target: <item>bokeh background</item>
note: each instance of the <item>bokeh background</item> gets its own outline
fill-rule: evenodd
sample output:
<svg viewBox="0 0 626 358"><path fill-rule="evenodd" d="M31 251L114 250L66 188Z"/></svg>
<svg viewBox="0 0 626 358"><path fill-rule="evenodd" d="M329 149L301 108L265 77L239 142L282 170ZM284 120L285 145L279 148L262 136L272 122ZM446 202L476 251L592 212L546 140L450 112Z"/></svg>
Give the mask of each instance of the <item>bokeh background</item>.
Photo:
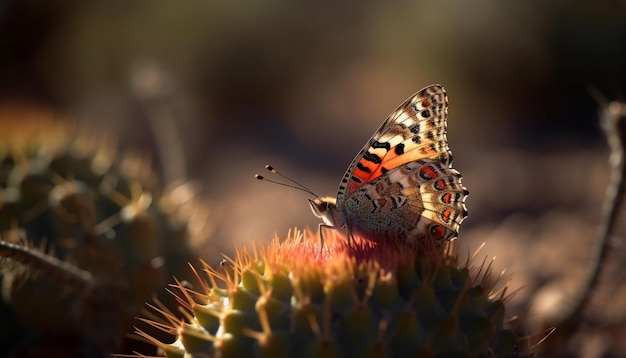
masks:
<svg viewBox="0 0 626 358"><path fill-rule="evenodd" d="M151 156L164 184L181 177L197 180L211 211L211 232L198 248L208 262L219 262L222 252L231 253L235 243L284 237L290 227L318 226L302 193L252 178L268 162L321 195L333 195L346 166L387 115L408 96L430 83L443 83L450 99L449 140L457 168L470 192L467 203L470 214L461 231L462 252L486 244L479 256L496 257L495 269L514 273L510 290L518 290L512 301L512 312L530 320L541 316L541 308L555 297L574 289L584 274L608 178L608 151L598 123L598 112L604 100L622 99L626 84L626 1L398 1L391 3L368 1L216 1L202 0L64 1L5 0L0 2L0 103L23 102L50 108L115 138L122 149ZM584 331L584 339L574 339L555 349L588 357L626 355L619 325ZM606 299L600 306L616 312L625 311L623 301ZM170 138L155 130L159 123L169 123ZM605 279L613 286L625 286L617 277ZM536 340L545 334L540 330L528 333ZM551 349L549 340L538 349Z"/></svg>

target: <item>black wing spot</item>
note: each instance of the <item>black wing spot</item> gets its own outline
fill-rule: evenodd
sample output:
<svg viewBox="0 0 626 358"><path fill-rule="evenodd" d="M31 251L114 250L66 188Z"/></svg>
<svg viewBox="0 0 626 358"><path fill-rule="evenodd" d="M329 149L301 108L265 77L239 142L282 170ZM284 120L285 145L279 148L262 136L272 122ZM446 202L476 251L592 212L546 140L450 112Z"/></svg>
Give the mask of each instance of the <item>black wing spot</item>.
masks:
<svg viewBox="0 0 626 358"><path fill-rule="evenodd" d="M420 144L421 142L421 137L418 135L416 135L412 137L412 141L417 144Z"/></svg>
<svg viewBox="0 0 626 358"><path fill-rule="evenodd" d="M410 132L416 134L420 131L420 127L419 123L415 123L410 126L409 127Z"/></svg>
<svg viewBox="0 0 626 358"><path fill-rule="evenodd" d="M392 210L394 210L398 208L398 202L396 198L397 197L392 196L390 197L392 205Z"/></svg>
<svg viewBox="0 0 626 358"><path fill-rule="evenodd" d="M371 174L371 169L368 167L363 165L359 162L358 164L357 162L357 168L364 172L369 173L367 174Z"/></svg>
<svg viewBox="0 0 626 358"><path fill-rule="evenodd" d="M431 115L430 111L426 109L425 109L421 111L421 116L423 116L425 118L429 118Z"/></svg>
<svg viewBox="0 0 626 358"><path fill-rule="evenodd" d="M391 150L391 146L389 142L385 142L383 143L378 141L374 141L371 145L372 147L377 149L379 148L383 148L387 151Z"/></svg>
<svg viewBox="0 0 626 358"><path fill-rule="evenodd" d="M395 154L400 155L404 154L404 150L405 146L403 143L399 143L401 144L396 145L394 150L395 152Z"/></svg>
<svg viewBox="0 0 626 358"><path fill-rule="evenodd" d="M363 156L364 159L371 162L375 164L379 164L382 163L382 159L377 155L369 152L366 152Z"/></svg>
<svg viewBox="0 0 626 358"><path fill-rule="evenodd" d="M381 172L382 174L386 174L389 170L386 168L381 166Z"/></svg>
<svg viewBox="0 0 626 358"><path fill-rule="evenodd" d="M353 176L352 175L351 180L357 183L362 183L362 180L359 178L355 176Z"/></svg>

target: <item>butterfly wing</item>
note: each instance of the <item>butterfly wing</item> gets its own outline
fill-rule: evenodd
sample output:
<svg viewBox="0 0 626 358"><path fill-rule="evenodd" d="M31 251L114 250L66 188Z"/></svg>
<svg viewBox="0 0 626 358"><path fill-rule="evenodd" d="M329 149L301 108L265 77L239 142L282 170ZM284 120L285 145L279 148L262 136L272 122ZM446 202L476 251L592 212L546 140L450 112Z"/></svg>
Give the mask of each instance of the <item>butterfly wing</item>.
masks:
<svg viewBox="0 0 626 358"><path fill-rule="evenodd" d="M363 185L370 182L391 170L409 162L421 159L436 159L449 169L453 158L446 139L448 103L446 92L441 85L436 84L424 88L409 98L394 111L390 115L357 155L348 168L339 186L337 197L337 204L340 208L347 197L351 195Z"/></svg>
<svg viewBox="0 0 626 358"><path fill-rule="evenodd" d="M459 172L448 167L436 159L420 159L402 165L391 170L385 174L362 186L346 199L344 210L348 215L352 229L362 236L374 240L397 237L413 240L418 239L450 240L457 237L460 224L467 215L464 203L468 191L461 185L461 176Z"/></svg>

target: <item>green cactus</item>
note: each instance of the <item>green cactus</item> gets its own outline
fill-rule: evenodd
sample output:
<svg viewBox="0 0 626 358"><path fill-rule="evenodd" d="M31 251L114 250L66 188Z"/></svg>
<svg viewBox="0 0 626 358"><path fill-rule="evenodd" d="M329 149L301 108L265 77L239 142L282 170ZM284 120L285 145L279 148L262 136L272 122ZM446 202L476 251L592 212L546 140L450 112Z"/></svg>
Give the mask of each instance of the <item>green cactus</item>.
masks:
<svg viewBox="0 0 626 358"><path fill-rule="evenodd" d="M139 334L160 347L166 357L375 357L518 357L518 339L505 325L505 288L498 296L492 293L494 285L488 278L490 269L486 269L480 274L468 264L459 267L455 254L413 244L360 242L355 248L348 249L342 236L336 233L325 235L325 250L320 255L317 235L307 232L292 235L282 244L276 240L267 247L239 250L236 260L229 261L228 267L216 270L205 264L199 272L209 273L199 280L204 283L194 290L178 284L177 297L186 313L184 319L158 305L153 307L164 318L158 321L144 320L171 334L174 340L171 344L162 343L139 329Z"/></svg>
<svg viewBox="0 0 626 358"><path fill-rule="evenodd" d="M189 216L184 206L199 202L189 192L190 184L184 183L162 192L158 190L156 178L144 160L126 155L119 155L107 141L75 126L56 119L49 112L34 110L31 106L0 106L0 257L3 303L0 310L16 316L24 332L20 337L0 338L0 349L15 355L27 356L46 344L46 340L58 342L66 337L79 356L103 356L122 351L132 352L125 334L132 329L133 317L139 314L144 302L164 288L173 275L185 275L183 270L193 258L191 243L202 232L192 232L188 226ZM0 331L15 331L10 320L0 322ZM197 206L195 215L205 209Z"/></svg>

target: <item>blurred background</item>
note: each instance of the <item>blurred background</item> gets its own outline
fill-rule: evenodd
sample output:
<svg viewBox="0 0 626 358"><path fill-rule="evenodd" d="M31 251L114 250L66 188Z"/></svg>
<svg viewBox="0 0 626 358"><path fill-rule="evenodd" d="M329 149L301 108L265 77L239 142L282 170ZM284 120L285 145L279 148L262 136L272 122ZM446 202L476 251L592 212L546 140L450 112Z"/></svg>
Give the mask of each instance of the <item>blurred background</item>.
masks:
<svg viewBox="0 0 626 358"><path fill-rule="evenodd" d="M580 1L470 2L400 1L384 4L372 1L202 1L198 0L64 1L4 0L0 2L0 103L23 102L50 108L116 139L122 149L150 156L164 184L183 177L197 181L211 212L211 234L198 246L207 262L219 262L222 252L232 253L233 244L285 236L290 227L318 226L302 193L253 179L267 162L321 195L335 195L339 180L353 157L391 111L414 92L431 83L444 84L450 100L448 139L459 171L470 193L467 203L470 215L461 229L462 252L487 244L478 256L496 257L495 268L514 274L510 290L519 290L512 301L512 312L531 319L541 314L527 311L543 306L540 297L574 288L584 274L608 178L608 150L597 120L603 94L608 100L623 99L626 86L626 1ZM625 343L612 340L619 330L588 329L584 345L579 341L559 348L589 356L618 356L626 351ZM624 310L624 303L608 301L612 310ZM529 333L541 338L543 331Z"/></svg>

